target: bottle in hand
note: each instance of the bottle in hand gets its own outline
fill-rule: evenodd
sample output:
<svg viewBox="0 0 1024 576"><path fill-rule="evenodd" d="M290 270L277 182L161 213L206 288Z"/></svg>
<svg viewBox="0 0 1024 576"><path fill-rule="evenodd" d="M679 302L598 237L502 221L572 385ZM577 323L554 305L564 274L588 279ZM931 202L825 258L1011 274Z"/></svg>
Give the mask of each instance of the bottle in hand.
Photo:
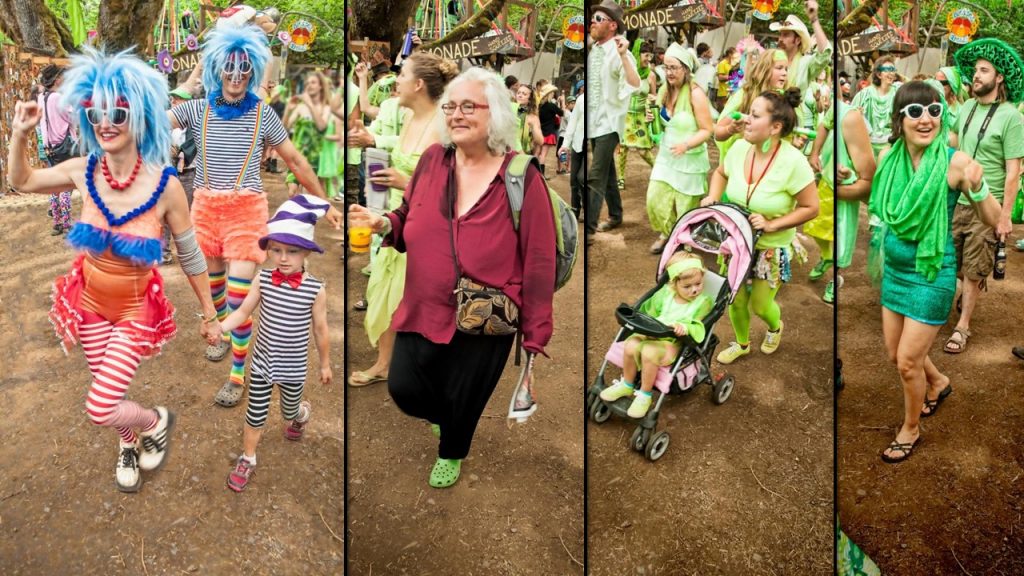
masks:
<svg viewBox="0 0 1024 576"><path fill-rule="evenodd" d="M996 249L993 274L993 278L997 280L1001 280L1005 278L1006 260L1006 246L1004 241L999 240L996 245Z"/></svg>

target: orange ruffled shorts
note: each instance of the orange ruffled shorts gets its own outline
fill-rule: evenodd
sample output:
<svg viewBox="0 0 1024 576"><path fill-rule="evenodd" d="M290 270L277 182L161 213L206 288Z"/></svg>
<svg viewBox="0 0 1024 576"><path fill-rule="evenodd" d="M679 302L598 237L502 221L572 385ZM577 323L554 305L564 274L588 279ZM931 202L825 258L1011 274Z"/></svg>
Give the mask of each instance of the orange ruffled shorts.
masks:
<svg viewBox="0 0 1024 576"><path fill-rule="evenodd" d="M258 240L267 234L267 222L269 215L267 198L265 194L248 189L234 190L213 190L203 187L196 187L192 207L192 217L198 243L205 256L232 261L247 261L262 263L267 254L259 248Z"/></svg>

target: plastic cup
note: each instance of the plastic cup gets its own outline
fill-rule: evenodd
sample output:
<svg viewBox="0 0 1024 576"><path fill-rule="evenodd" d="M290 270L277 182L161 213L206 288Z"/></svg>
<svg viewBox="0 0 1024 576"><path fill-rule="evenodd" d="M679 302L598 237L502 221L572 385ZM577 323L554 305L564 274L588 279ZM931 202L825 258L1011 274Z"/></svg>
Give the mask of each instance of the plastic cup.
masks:
<svg viewBox="0 0 1024 576"><path fill-rule="evenodd" d="M352 252L357 253L365 253L369 251L370 242L372 233L371 228L367 226L353 226L349 228L349 247Z"/></svg>

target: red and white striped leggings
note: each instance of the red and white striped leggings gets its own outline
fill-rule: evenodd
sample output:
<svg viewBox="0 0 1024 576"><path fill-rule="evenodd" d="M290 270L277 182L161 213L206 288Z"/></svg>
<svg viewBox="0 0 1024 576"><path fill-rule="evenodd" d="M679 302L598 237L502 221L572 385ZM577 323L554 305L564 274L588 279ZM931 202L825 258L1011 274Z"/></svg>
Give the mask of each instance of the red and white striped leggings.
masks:
<svg viewBox="0 0 1024 576"><path fill-rule="evenodd" d="M91 422L100 426L114 427L124 442L135 443L137 439L135 429L147 431L155 427L158 421L156 412L124 398L142 358L139 346L128 339L122 328L128 321L115 324L91 311L82 311L83 320L79 328L79 338L93 379L86 401L86 411Z"/></svg>

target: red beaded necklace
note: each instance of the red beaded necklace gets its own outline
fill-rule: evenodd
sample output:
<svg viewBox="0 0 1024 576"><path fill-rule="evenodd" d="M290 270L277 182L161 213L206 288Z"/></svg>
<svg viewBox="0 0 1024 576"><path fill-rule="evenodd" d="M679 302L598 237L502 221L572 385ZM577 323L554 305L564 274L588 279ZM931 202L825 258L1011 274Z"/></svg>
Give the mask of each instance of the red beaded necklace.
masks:
<svg viewBox="0 0 1024 576"><path fill-rule="evenodd" d="M106 181L111 188L115 190L126 190L135 180L140 170L142 163L141 155L139 155L133 171L127 180L122 183L114 179L111 175L107 161L107 156L103 155L101 162L101 170Z"/></svg>

